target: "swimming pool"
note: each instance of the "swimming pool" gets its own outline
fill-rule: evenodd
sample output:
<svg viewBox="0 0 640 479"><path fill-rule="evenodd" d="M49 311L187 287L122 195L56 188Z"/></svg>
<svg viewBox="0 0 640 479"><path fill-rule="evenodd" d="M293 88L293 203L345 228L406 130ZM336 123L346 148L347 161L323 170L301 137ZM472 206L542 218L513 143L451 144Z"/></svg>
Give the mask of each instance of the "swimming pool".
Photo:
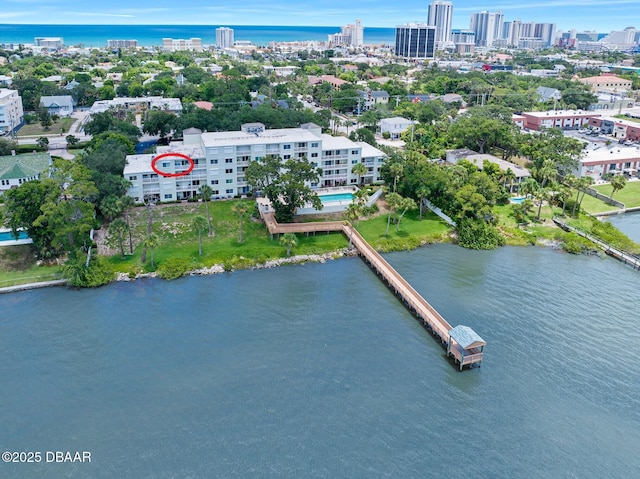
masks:
<svg viewBox="0 0 640 479"><path fill-rule="evenodd" d="M0 242L7 241L15 241L16 239L10 230L5 232L0 232ZM28 239L28 234L23 231L19 231L18 239Z"/></svg>
<svg viewBox="0 0 640 479"><path fill-rule="evenodd" d="M514 197L510 198L510 200L511 203L519 204L523 203L526 198L527 197Z"/></svg>
<svg viewBox="0 0 640 479"><path fill-rule="evenodd" d="M353 194L349 192L344 193L337 193L333 194L319 195L320 198L323 204L344 201L349 201L349 202L353 200Z"/></svg>

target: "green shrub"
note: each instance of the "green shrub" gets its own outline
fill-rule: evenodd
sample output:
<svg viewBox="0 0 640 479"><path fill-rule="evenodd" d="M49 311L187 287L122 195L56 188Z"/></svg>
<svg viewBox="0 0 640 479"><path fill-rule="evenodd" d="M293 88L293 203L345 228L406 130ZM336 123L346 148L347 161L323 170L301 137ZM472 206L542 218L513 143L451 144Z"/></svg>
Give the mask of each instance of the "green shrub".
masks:
<svg viewBox="0 0 640 479"><path fill-rule="evenodd" d="M175 279L183 276L191 270L196 268L196 264L191 259L183 258L169 258L158 265L156 272L159 277L168 280Z"/></svg>
<svg viewBox="0 0 640 479"><path fill-rule="evenodd" d="M110 283L114 278L114 274L105 260L101 257L95 254L91 256L91 260L88 267L86 265L86 257L83 253L69 259L63 267L63 274L70 286L79 287L96 287Z"/></svg>
<svg viewBox="0 0 640 479"><path fill-rule="evenodd" d="M463 219L457 227L458 235L458 242L460 246L472 249L493 249L505 244L505 239L500 233L497 228L481 220Z"/></svg>
<svg viewBox="0 0 640 479"><path fill-rule="evenodd" d="M572 232L565 235L563 244L562 245L564 251L571 254L581 254L584 252L593 248L593 244L589 241L583 238L577 234Z"/></svg>

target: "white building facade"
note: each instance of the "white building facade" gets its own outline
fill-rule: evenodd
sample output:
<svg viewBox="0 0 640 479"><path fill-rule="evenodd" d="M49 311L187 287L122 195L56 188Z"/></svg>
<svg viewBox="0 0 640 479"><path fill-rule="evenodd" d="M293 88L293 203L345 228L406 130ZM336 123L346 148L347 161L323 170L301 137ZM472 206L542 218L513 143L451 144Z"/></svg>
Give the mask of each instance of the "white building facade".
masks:
<svg viewBox="0 0 640 479"><path fill-rule="evenodd" d="M22 102L22 99L19 95L17 90L4 89L0 89L0 134L9 134L24 123L24 114Z"/></svg>
<svg viewBox="0 0 640 479"><path fill-rule="evenodd" d="M202 41L200 38L180 39L166 38L162 38L162 49L165 51L175 52L176 51L194 51L198 52L202 51Z"/></svg>
<svg viewBox="0 0 640 479"><path fill-rule="evenodd" d="M216 29L216 46L220 48L227 49L231 49L234 45L234 30L230 28L225 27L221 27Z"/></svg>
<svg viewBox="0 0 640 479"><path fill-rule="evenodd" d="M475 31L476 43L477 46L488 47L492 47L494 42L501 38L503 29L504 17L501 12L492 12L484 11L477 13L471 14L470 25L470 30Z"/></svg>
<svg viewBox="0 0 640 479"><path fill-rule="evenodd" d="M363 179L364 183L381 182L380 169L386 157L383 152L363 142L354 142L344 137L334 137L321 133L320 126L310 123L297 128L277 129L267 129L260 123L243 124L240 131L202 133L196 129L186 130L183 134L183 142L157 148L157 154L129 155L123 175L132 184L127 193L138 203L148 199L161 202L183 200L197 196L201 186L206 185L212 187L214 200L249 194L252 190L245 178L245 170L251 162L272 155L286 160L292 158L305 158L323 171L319 182L309 185L314 188L359 184L359 177L350 171L356 163L364 163L368 170ZM194 169L187 175L176 177L165 177L154 171L151 165L156 155L165 153L179 153L189 156L194 162ZM166 157L157 161L155 167L161 171L169 174L184 171L188 168L189 162L179 157Z"/></svg>
<svg viewBox="0 0 640 479"><path fill-rule="evenodd" d="M453 4L447 1L434 0L429 6L428 11L428 24L436 27L435 36L435 47L439 50L443 50L451 40Z"/></svg>

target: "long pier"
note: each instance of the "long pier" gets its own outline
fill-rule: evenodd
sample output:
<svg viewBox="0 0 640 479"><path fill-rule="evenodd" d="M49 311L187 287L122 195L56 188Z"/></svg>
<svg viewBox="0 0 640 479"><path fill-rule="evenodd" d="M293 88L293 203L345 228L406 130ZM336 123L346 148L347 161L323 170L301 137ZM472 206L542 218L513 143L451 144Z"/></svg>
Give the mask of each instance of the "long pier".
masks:
<svg viewBox="0 0 640 479"><path fill-rule="evenodd" d="M459 364L460 371L466 365L481 364L483 357L483 347L487 344L473 330L464 326L453 327L380 255L360 234L349 222L343 221L278 224L272 213L263 213L263 218L270 234L295 233L308 233L340 231L345 235L361 257L402 302L407 308L436 339L447 350L447 355Z"/></svg>
<svg viewBox="0 0 640 479"><path fill-rule="evenodd" d="M564 230L569 232L573 232L589 240L603 248L603 251L607 254L617 259L625 264L631 265L635 269L640 270L640 257L613 247L610 244L566 223L557 218L553 218L554 223Z"/></svg>

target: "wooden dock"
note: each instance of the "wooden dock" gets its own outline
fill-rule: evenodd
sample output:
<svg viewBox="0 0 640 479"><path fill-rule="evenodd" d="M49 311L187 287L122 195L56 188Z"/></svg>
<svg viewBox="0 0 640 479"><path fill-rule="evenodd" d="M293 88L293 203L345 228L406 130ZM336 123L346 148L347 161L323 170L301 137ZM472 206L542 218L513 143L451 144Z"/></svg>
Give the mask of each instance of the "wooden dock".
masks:
<svg viewBox="0 0 640 479"><path fill-rule="evenodd" d="M460 370L466 365L481 364L483 357L483 347L487 344L474 331L465 326L453 327L385 260L360 234L349 222L343 221L278 224L272 213L263 213L263 219L272 238L274 234L293 233L342 232L356 249L358 253L384 283L388 286L407 308L436 339L446 350L447 356L452 358L459 366Z"/></svg>

